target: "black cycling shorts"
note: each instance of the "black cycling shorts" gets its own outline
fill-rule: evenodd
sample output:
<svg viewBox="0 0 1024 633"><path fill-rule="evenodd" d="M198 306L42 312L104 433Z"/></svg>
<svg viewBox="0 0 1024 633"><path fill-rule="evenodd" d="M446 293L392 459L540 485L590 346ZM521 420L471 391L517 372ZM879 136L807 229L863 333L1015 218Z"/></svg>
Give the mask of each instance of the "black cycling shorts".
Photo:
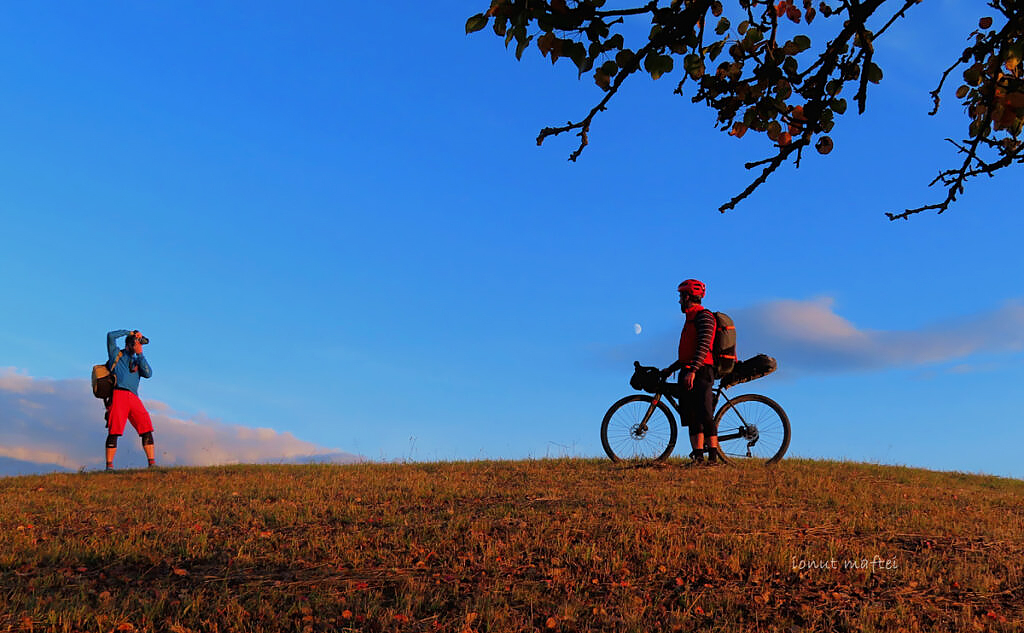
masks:
<svg viewBox="0 0 1024 633"><path fill-rule="evenodd" d="M714 397L713 393L714 371L712 365L705 365L696 371L693 388L688 391L683 384L676 384L673 395L678 399L681 423L689 427L689 432L692 436L702 432L706 437L717 436L717 432L714 426ZM681 381L684 370L679 373Z"/></svg>

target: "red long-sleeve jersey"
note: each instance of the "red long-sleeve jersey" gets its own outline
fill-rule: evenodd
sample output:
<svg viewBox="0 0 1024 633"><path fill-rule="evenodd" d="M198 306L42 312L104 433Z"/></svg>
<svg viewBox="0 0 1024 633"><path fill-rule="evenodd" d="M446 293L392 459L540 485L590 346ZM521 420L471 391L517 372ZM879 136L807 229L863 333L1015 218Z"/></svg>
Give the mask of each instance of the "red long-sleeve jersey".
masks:
<svg viewBox="0 0 1024 633"><path fill-rule="evenodd" d="M685 370L696 370L705 365L713 364L712 348L716 327L716 320L714 314L709 310L698 304L686 311L686 320L680 336L678 360Z"/></svg>

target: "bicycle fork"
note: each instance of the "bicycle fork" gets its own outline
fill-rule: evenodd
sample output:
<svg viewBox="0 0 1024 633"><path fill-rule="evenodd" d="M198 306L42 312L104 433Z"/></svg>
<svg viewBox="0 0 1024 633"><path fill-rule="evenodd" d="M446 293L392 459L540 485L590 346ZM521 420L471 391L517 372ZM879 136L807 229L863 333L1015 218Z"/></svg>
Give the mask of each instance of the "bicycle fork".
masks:
<svg viewBox="0 0 1024 633"><path fill-rule="evenodd" d="M647 431L647 426L650 419L660 402L661 395L656 395L649 407L645 415L638 425L633 430L633 434L638 437L643 436Z"/></svg>

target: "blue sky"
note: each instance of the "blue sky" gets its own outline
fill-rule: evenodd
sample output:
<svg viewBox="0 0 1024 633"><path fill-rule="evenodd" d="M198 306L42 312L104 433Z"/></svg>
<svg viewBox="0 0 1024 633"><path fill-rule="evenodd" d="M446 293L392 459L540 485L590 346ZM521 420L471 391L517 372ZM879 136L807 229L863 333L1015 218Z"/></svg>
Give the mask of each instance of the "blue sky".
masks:
<svg viewBox="0 0 1024 633"><path fill-rule="evenodd" d="M100 465L103 407L86 392L89 368L103 359L106 330L137 327L153 340L147 351L155 375L140 390L169 420L156 428L158 452L180 434L217 427L218 459L283 459L310 452L358 454L374 460L600 456L599 423L608 406L627 392L632 361L669 365L681 323L674 287L685 277L702 278L709 287L707 305L736 315L741 357L765 352L779 358L780 372L747 386L783 403L795 427L790 455L858 460L1024 477L1015 447L1023 442L1024 320L1018 171L974 183L949 212L891 224L882 213L942 199L927 183L957 158L944 138L966 132L950 83L940 116L928 118L929 95L978 16L961 3L935 0L916 9L877 48L886 79L870 93L868 113L840 118L829 157L808 154L798 170L786 165L738 209L722 215L716 209L754 178L741 165L771 153L766 141L729 137L711 128L712 114L670 93L679 79L634 77L593 125L590 146L575 165L565 160L576 144L568 137L534 143L539 128L582 117L601 96L592 82L530 50L519 63L489 31L465 36L464 19L486 6L413 4L386 13L374 3L62 3L10 5L0 23L0 291L0 393L0 458L42 461L63 453L68 467ZM266 446L254 452L231 454L246 429L265 429ZM131 439L118 459L142 461ZM80 430L94 424L94 452ZM179 449L178 463L198 462Z"/></svg>

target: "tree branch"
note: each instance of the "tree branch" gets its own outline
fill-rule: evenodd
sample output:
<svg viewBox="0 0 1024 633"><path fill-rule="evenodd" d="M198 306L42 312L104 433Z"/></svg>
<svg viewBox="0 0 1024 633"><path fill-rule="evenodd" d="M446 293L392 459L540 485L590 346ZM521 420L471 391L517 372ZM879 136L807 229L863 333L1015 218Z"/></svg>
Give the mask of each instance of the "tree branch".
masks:
<svg viewBox="0 0 1024 633"><path fill-rule="evenodd" d="M607 104L618 90L628 76L639 69L643 59L653 50L654 44L650 42L638 51L633 62L629 67L621 69L617 75L614 83L603 98L589 113L584 119L576 123L570 122L565 126L555 128L549 127L543 128L536 139L539 147L548 136L555 136L574 129L580 129L579 136L581 140L579 147L570 155L569 160L575 162L588 144L588 134L592 121L598 112L605 110Z"/></svg>
<svg viewBox="0 0 1024 633"><path fill-rule="evenodd" d="M798 150L810 142L805 138L801 139L781 148L779 153L773 157L746 164L745 168L750 169L767 163L768 166L763 169L761 174L742 192L733 198L728 202L720 206L718 210L722 213L735 208L737 204L746 198L762 184L793 152Z"/></svg>
<svg viewBox="0 0 1024 633"><path fill-rule="evenodd" d="M653 0L643 7L639 7L631 9L616 10L608 11L595 11L594 16L599 18L619 16L636 15L640 15L646 13L653 13L657 8L658 3L657 0Z"/></svg>
<svg viewBox="0 0 1024 633"><path fill-rule="evenodd" d="M961 151L966 151L968 155L959 169L943 172L932 184L940 180L947 186L947 196L943 202L936 204L928 205L913 209L908 209L899 214L885 213L890 221L901 219L909 219L910 215L934 209L940 214L944 212L955 201L958 194L963 192L963 182L967 178L971 163L976 159L977 149L983 137L979 135L972 140L969 150L961 149ZM983 128L990 123L991 115L989 112L982 125Z"/></svg>

